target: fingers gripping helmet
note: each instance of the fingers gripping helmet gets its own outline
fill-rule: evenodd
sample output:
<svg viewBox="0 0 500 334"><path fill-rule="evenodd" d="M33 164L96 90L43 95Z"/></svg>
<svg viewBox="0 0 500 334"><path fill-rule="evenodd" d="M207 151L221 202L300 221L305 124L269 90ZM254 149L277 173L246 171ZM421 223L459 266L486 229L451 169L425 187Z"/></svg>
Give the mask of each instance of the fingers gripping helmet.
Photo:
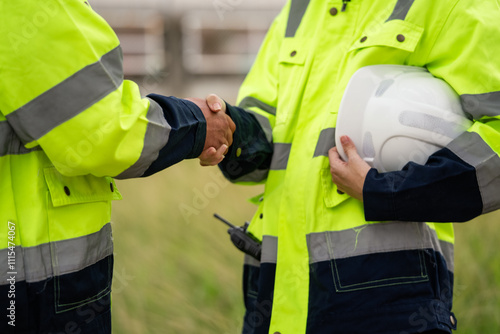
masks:
<svg viewBox="0 0 500 334"><path fill-rule="evenodd" d="M355 73L347 85L339 110L336 128L336 143L339 143L341 135L347 135L353 140L361 157L371 166L382 172L399 170L410 161L423 164L427 161L428 157L467 130L472 124L463 111L459 97L451 87L443 80L433 77L425 68L395 65L376 65L362 68ZM340 143L337 147L342 158L347 162L347 157Z"/></svg>

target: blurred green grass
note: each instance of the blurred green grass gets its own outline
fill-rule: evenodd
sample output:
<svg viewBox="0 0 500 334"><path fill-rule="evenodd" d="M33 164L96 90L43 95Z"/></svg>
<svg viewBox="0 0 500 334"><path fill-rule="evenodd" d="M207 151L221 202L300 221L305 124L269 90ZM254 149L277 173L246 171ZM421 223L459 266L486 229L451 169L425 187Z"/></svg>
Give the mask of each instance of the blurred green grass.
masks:
<svg viewBox="0 0 500 334"><path fill-rule="evenodd" d="M233 247L226 232L227 228L211 215L216 212L239 226L252 217L255 207L246 200L263 192L263 186L237 186L225 181L216 167L200 168L196 159L183 162L149 178L138 180L118 181L118 186L125 199L114 203L113 214L113 223L115 246L115 264L113 294L113 333L120 334L194 333L201 334L241 334L242 318L244 310L241 291L242 254ZM500 334L500 256L498 252L500 241L500 213L493 213L464 224L456 224L455 279L454 311L459 321L459 334Z"/></svg>

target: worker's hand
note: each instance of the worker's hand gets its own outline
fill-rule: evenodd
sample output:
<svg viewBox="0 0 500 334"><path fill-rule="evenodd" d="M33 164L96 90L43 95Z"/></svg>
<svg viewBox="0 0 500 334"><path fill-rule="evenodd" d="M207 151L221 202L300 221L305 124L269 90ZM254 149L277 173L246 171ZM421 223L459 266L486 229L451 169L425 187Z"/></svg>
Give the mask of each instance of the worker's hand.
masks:
<svg viewBox="0 0 500 334"><path fill-rule="evenodd" d="M338 189L363 202L363 187L366 176L371 167L360 157L354 144L348 136L341 136L341 144L348 158L348 163L342 160L338 152L336 147L329 150L330 170L332 177L332 181L336 184Z"/></svg>
<svg viewBox="0 0 500 334"><path fill-rule="evenodd" d="M225 112L226 110L226 105L224 100L223 100L218 96L214 94L209 94L206 98L206 103L213 112L217 112L221 111Z"/></svg>
<svg viewBox="0 0 500 334"><path fill-rule="evenodd" d="M226 151L227 153L228 148L226 144L224 144L218 149L213 148L215 147L211 147L203 151L201 155L199 157L201 166L213 166L219 164L225 157Z"/></svg>
<svg viewBox="0 0 500 334"><path fill-rule="evenodd" d="M202 153L199 157L201 166L208 166L215 165L221 162L228 150L228 147L232 144L233 138L233 134L236 128L234 123L229 116L225 113L226 107L225 102L216 95L212 94L207 96L205 100L197 98L190 98L186 99L196 104L200 108L204 115L207 123L207 133L204 148Z"/></svg>

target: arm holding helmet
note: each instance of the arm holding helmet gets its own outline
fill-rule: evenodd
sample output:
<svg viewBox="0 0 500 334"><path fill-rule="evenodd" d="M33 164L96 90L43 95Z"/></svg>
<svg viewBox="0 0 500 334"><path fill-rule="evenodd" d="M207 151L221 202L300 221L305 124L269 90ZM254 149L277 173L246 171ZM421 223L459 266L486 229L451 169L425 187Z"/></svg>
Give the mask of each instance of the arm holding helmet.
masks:
<svg viewBox="0 0 500 334"><path fill-rule="evenodd" d="M408 163L399 171L380 173L375 169L369 169L363 181L362 199L364 203L365 217L367 221L384 220L459 222L467 221L480 215L500 208L500 66L496 60L499 31L498 26L490 23L500 20L500 13L496 7L483 4L479 5L469 0L463 0L458 3L448 18L425 62L427 69L436 77L444 79L460 96L463 110L471 116L473 123L469 129L446 146L430 156L425 164ZM357 172L364 161L352 158L358 154L351 151L348 164L338 162L335 148L330 155L333 178L337 185L349 194L350 188L359 190L360 177L356 178ZM476 32L466 44L456 36L468 36L472 24ZM471 7L477 8L476 15L471 15Z"/></svg>

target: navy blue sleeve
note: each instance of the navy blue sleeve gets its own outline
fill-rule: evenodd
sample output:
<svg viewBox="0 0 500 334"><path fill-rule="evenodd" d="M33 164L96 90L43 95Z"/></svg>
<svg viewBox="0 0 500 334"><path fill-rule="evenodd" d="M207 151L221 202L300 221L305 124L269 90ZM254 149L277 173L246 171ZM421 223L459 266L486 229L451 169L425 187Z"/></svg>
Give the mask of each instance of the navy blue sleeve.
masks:
<svg viewBox="0 0 500 334"><path fill-rule="evenodd" d="M424 165L420 165L410 162L400 171L384 173L379 173L374 169L370 170L364 183L363 194L366 221L387 221L391 220L441 222L462 222L470 220L482 214L483 204L477 180L475 168L462 160L447 148L443 148L432 155Z"/></svg>
<svg viewBox="0 0 500 334"><path fill-rule="evenodd" d="M236 126L236 130L233 137L233 143L225 157L225 159L218 165L226 178L233 181L258 170L268 170L270 166L273 152L273 145L268 140L262 128L257 120L254 116L243 109L226 104L228 114L232 119Z"/></svg>
<svg viewBox="0 0 500 334"><path fill-rule="evenodd" d="M158 157L150 166L142 176L145 177L151 175L185 159L196 158L201 154L205 143L206 133L206 120L201 110L193 103L189 101L176 98L153 94L147 96L157 102L163 110L164 116L171 128L167 144L160 150Z"/></svg>

